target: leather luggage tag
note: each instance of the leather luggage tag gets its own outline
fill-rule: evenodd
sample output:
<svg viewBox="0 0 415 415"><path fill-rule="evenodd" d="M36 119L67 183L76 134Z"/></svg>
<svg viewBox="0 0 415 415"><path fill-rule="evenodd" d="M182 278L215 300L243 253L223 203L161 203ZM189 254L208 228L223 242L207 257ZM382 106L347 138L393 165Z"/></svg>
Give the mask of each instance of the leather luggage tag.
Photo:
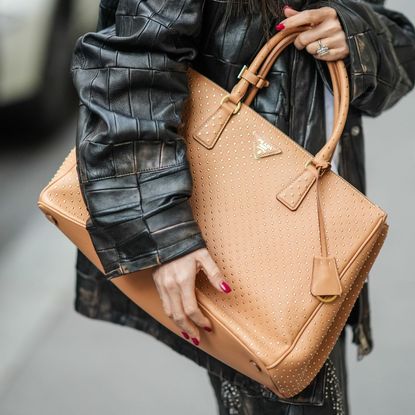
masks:
<svg viewBox="0 0 415 415"><path fill-rule="evenodd" d="M313 268L311 284L311 293L315 296L340 296L342 293L342 288L336 264L335 258L331 256L326 257L316 256L313 259Z"/></svg>

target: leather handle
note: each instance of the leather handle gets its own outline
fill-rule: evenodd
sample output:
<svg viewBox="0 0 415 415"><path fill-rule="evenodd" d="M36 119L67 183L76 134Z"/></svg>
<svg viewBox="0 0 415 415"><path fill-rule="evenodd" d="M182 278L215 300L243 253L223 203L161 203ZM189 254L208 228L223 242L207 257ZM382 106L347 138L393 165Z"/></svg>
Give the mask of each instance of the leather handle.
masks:
<svg viewBox="0 0 415 415"><path fill-rule="evenodd" d="M285 37L280 43L276 45L272 51L268 56L262 66L258 72L258 76L262 79L266 79L268 73L276 60L284 49L294 40L298 33L295 33ZM339 110L339 102L340 98L338 88L339 90L338 80L339 76L337 72L335 76L336 81L333 85L334 101L334 123L336 123ZM252 102L256 95L259 91L260 87L256 85L252 85L247 96L244 100L244 103L249 106Z"/></svg>
<svg viewBox="0 0 415 415"><path fill-rule="evenodd" d="M341 137L345 125L349 107L349 88L347 72L343 61L340 60L332 62L327 62L332 82L334 99L334 117L333 130L330 137L322 148L316 155L313 161L317 164L323 167L330 163L337 145ZM284 49L293 43L298 34L307 29L309 27L299 27L282 31L275 35L264 45L246 70L261 79L265 79L272 66ZM242 101L249 106L258 92L259 88L251 84L246 78L241 78L239 82L233 88L229 97L230 101L237 105ZM249 88L251 89L246 97L245 96Z"/></svg>
<svg viewBox="0 0 415 415"><path fill-rule="evenodd" d="M249 106L259 89L267 84L266 77L273 64L285 48L289 46L301 32L308 29L308 25L291 29L285 29L272 37L259 51L249 66L244 68L241 72L239 81L235 84L230 93L224 98L216 111L202 123L193 136L201 144L209 149L213 148L230 119L239 111L242 102ZM331 160L344 128L349 108L349 86L347 73L343 60L327 63L333 85L334 103L334 121L333 130L330 137L322 148L310 162L316 168L323 171L330 166ZM252 88L247 95L248 89Z"/></svg>

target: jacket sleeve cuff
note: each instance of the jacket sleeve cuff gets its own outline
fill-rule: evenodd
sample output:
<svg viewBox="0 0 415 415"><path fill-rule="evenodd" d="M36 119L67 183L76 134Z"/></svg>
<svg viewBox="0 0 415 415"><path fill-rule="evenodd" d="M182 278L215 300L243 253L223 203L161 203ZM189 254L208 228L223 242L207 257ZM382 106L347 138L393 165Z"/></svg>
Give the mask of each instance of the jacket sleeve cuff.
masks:
<svg viewBox="0 0 415 415"><path fill-rule="evenodd" d="M139 271L144 269L153 267L178 258L201 248L205 248L206 244L200 232L189 235L185 238L175 242L173 244L161 248L155 252L151 252L137 258L126 261L121 261L118 265L118 267L110 271L105 275L108 280L123 275ZM190 226L188 231L191 231Z"/></svg>
<svg viewBox="0 0 415 415"><path fill-rule="evenodd" d="M87 229L102 265L106 278L110 279L119 276L155 266L187 254L197 249L207 247L201 233L200 228L194 219L188 197L183 195L163 208L155 209L137 214L137 210L141 210L137 205L130 205L123 212L124 221L116 221L114 217L118 218L122 215L118 212L108 211L98 214L94 214L94 221L89 218L87 222Z"/></svg>

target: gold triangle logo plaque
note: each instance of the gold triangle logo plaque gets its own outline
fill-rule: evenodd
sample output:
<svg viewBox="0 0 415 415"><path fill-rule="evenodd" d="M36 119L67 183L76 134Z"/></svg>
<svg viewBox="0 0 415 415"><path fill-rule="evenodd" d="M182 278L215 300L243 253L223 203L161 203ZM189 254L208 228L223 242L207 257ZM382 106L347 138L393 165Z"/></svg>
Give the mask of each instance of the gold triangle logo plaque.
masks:
<svg viewBox="0 0 415 415"><path fill-rule="evenodd" d="M275 144L263 137L261 137L257 135L255 138L253 145L254 151L254 157L257 159L265 157L282 153L282 150L275 145Z"/></svg>

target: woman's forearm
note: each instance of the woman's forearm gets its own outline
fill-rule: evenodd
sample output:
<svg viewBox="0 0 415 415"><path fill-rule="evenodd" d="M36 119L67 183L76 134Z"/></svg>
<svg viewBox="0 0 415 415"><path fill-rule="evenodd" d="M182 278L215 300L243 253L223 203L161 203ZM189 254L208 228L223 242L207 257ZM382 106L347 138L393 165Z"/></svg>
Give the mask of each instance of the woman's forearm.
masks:
<svg viewBox="0 0 415 415"><path fill-rule="evenodd" d="M74 84L79 96L80 104L77 140L78 168L82 193L90 214L88 230L108 276L112 277L161 263L205 246L188 201L192 188L191 178L185 151L185 142L178 132L183 104L188 94L187 67L196 55L197 49L194 41L200 29L202 0L180 0L176 2L164 2L162 8L159 1L124 0L117 6L116 23L99 31L82 35L76 44L72 65Z"/></svg>

